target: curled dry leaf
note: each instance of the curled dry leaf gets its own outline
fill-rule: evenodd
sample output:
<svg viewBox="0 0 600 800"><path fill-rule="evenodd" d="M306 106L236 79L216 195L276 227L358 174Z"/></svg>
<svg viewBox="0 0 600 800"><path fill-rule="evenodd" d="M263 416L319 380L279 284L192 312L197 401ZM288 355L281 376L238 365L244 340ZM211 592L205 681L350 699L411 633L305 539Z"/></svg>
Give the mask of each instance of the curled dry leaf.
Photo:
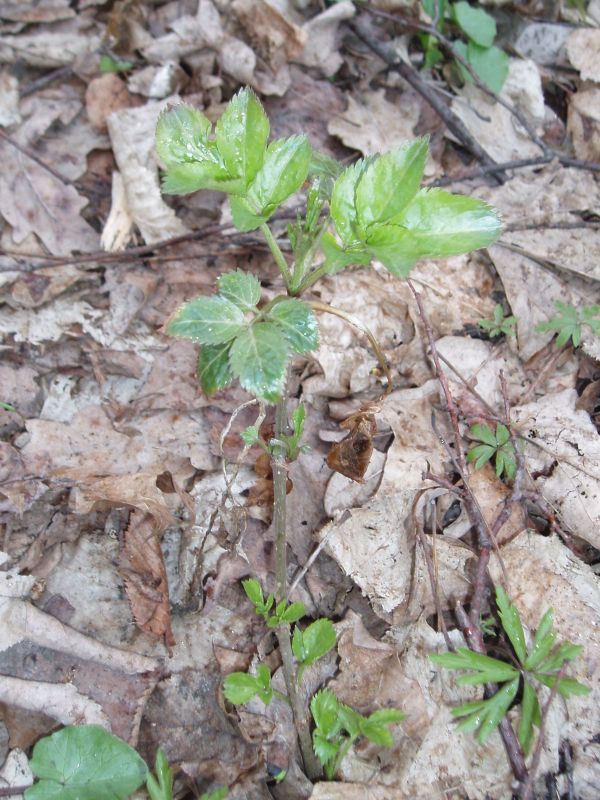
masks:
<svg viewBox="0 0 600 800"><path fill-rule="evenodd" d="M171 626L169 595L166 573L159 537L160 528L155 517L137 509L131 516L124 538L124 546L120 557L119 568L124 581L127 595L136 625L146 633L156 638L163 638L169 652L175 644Z"/></svg>
<svg viewBox="0 0 600 800"><path fill-rule="evenodd" d="M377 427L374 414L365 411L361 411L341 422L340 427L349 430L349 435L341 441L333 444L327 457L327 464L333 470L355 481L362 483L373 452L373 437L376 433Z"/></svg>

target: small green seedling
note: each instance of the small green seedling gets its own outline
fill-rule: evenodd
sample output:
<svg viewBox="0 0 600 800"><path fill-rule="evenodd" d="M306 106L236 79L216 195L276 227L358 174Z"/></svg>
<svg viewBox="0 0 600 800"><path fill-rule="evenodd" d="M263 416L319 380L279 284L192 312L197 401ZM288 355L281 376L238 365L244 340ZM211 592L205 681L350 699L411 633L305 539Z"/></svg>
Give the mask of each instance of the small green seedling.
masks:
<svg viewBox="0 0 600 800"><path fill-rule="evenodd" d="M560 348L567 344L570 340L575 348L581 343L583 325L587 325L595 335L600 336L600 319L594 319L600 315L600 305L583 306L579 311L574 306L557 301L555 305L559 313L548 321L537 326L537 332L557 331L556 346Z"/></svg>
<svg viewBox="0 0 600 800"><path fill-rule="evenodd" d="M232 673L227 676L224 681L224 694L227 700L235 705L242 705L250 701L253 697L258 696L261 701L266 705L270 704L274 695L274 691L271 684L271 676L268 667L263 664L257 664L255 676L249 673L237 672Z"/></svg>
<svg viewBox="0 0 600 800"><path fill-rule="evenodd" d="M124 72L131 70L134 66L134 62L127 60L117 58L107 54L101 56L99 64L99 69L102 74Z"/></svg>
<svg viewBox="0 0 600 800"><path fill-rule="evenodd" d="M475 469L479 469L494 457L496 474L499 478L504 473L511 480L515 478L517 466L514 447L510 439L510 433L505 425L498 423L495 432L485 424L476 424L472 426L469 432L472 437L482 443L471 448L466 455L468 463L475 462Z"/></svg>
<svg viewBox="0 0 600 800"><path fill-rule="evenodd" d="M312 622L303 631L297 624L294 628L292 639L292 651L298 664L298 681L300 680L303 670L328 653L336 645L336 634L332 622L326 618L321 618Z"/></svg>
<svg viewBox="0 0 600 800"><path fill-rule="evenodd" d="M348 706L341 703L333 692L324 688L314 696L310 704L310 708L315 724L313 732L313 748L324 769L327 779L333 780L347 752L357 739L363 737L380 746L389 747L393 746L393 738L389 729L390 725L402 721L405 717L404 712L391 708L381 709L366 717Z"/></svg>
<svg viewBox="0 0 600 800"><path fill-rule="evenodd" d="M494 310L493 319L482 319L477 322L479 326L488 332L489 336L493 338L500 336L516 336L515 328L517 321L517 317L513 316L504 316L504 310L502 304L496 304Z"/></svg>
<svg viewBox="0 0 600 800"><path fill-rule="evenodd" d="M155 760L155 774L148 773L146 783L146 787L150 796L150 800L173 800L173 772L163 751L160 748L157 752Z"/></svg>
<svg viewBox="0 0 600 800"><path fill-rule="evenodd" d="M499 684L498 690L487 699L466 704L451 711L454 717L465 717L456 729L464 731L478 730L478 740L483 744L504 717L522 687L521 711L518 733L519 742L526 754L530 752L534 735L534 726L540 727L541 714L536 685L542 684L557 691L563 697L588 694L590 689L572 678L559 675L564 664L573 660L582 652L583 647L566 642L556 645L557 634L552 630L554 610L550 609L542 617L531 647L527 648L525 634L518 610L509 600L503 589L499 586L496 590L496 602L502 627L512 646L516 664L476 653L466 647L458 648L457 652L429 656L433 662L449 669L460 670L470 670L469 674L459 677L457 682L462 685Z"/></svg>
<svg viewBox="0 0 600 800"><path fill-rule="evenodd" d="M496 93L500 92L507 78L509 61L506 53L493 44L497 32L495 19L481 8L472 5L464 0L454 3L443 0L422 0L423 9L431 19L436 21L436 29L442 32L445 20L455 24L462 34L467 38L467 42L457 40L453 42L453 47L471 67L483 83ZM443 55L438 47L436 37L430 34L422 34L420 39L425 51L425 68L430 68L443 59ZM463 79L468 82L473 82L473 77L457 59L456 65Z"/></svg>
<svg viewBox="0 0 600 800"><path fill-rule="evenodd" d="M280 601L271 614L275 601L274 595L270 594L265 599L261 585L258 580L251 578L242 581L242 585L246 594L255 607L255 613L263 618L266 625L270 628L275 628L281 625L295 623L305 615L305 607L303 603L297 602L288 605L286 601Z"/></svg>

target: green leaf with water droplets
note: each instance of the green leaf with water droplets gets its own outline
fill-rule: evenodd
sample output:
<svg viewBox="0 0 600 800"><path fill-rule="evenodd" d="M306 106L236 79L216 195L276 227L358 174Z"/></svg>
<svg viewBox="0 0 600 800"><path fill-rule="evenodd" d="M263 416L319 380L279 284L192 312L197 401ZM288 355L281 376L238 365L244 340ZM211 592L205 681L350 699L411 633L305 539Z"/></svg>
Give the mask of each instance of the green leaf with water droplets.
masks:
<svg viewBox="0 0 600 800"><path fill-rule="evenodd" d="M270 128L268 119L261 104L253 91L244 88L232 98L216 125L216 142L224 163L231 175L241 178L246 187L252 182L263 163Z"/></svg>
<svg viewBox="0 0 600 800"><path fill-rule="evenodd" d="M215 296L208 297L203 296L194 299L180 307L171 318L166 327L166 331L170 335L194 340L203 344L213 345L226 343L238 335L245 324L244 315L240 308L225 297Z"/></svg>
<svg viewBox="0 0 600 800"><path fill-rule="evenodd" d="M294 352L302 354L318 348L319 342L317 321L314 313L308 304L295 298L288 298L274 304L267 315L269 319L276 322Z"/></svg>
<svg viewBox="0 0 600 800"><path fill-rule="evenodd" d="M276 403L280 398L284 385L289 354L288 344L279 327L273 322L266 321L252 324L237 337L232 346L230 353L230 362L235 376L239 378L242 387L259 399L271 403Z"/></svg>
<svg viewBox="0 0 600 800"><path fill-rule="evenodd" d="M260 299L261 295L261 285L259 281L253 274L240 270L236 270L223 273L217 280L218 291L221 296L225 297L244 311L249 311L254 310Z"/></svg>
<svg viewBox="0 0 600 800"><path fill-rule="evenodd" d="M257 214L270 216L290 195L299 190L307 177L311 155L311 147L305 135L276 140L268 146L263 164L248 191L248 200L255 209Z"/></svg>
<svg viewBox="0 0 600 800"><path fill-rule="evenodd" d="M233 376L229 362L229 356L230 342L223 343L225 344L209 345L203 345L200 351L197 368L197 377L201 387L207 396L212 395L229 385L233 379Z"/></svg>

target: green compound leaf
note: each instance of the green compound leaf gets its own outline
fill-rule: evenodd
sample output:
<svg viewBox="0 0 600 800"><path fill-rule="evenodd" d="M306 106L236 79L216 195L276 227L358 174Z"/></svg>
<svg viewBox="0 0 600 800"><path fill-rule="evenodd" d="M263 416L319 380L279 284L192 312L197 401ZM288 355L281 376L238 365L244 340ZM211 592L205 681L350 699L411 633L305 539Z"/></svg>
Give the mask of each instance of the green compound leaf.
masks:
<svg viewBox="0 0 600 800"><path fill-rule="evenodd" d="M498 443L496 436L489 426L477 423L473 425L470 430L470 434L475 438L495 448L496 448Z"/></svg>
<svg viewBox="0 0 600 800"><path fill-rule="evenodd" d="M521 717L518 728L518 738L525 754L528 755L532 746L534 734L534 725L539 727L541 720L541 714L538 699L535 690L526 678L523 684L523 694L521 702Z"/></svg>
<svg viewBox="0 0 600 800"><path fill-rule="evenodd" d="M269 214L260 214L256 213L251 204L244 198L231 194L229 200L233 223L238 230L242 232L246 232L254 230L267 221Z"/></svg>
<svg viewBox="0 0 600 800"><path fill-rule="evenodd" d="M311 147L306 136L301 135L273 141L268 147L265 156L264 162L248 191L248 199L255 208L257 214L269 216L291 195L299 189L307 178L311 155Z"/></svg>
<svg viewBox="0 0 600 800"><path fill-rule="evenodd" d="M252 182L262 165L270 129L269 122L262 106L255 94L250 89L243 89L232 98L216 125L216 141L219 152L227 169L231 175L242 179L246 187Z"/></svg>
<svg viewBox="0 0 600 800"><path fill-rule="evenodd" d="M188 194L203 189L208 189L225 192L234 192L239 191L243 188L240 179L232 179L219 163L208 161L180 164L169 167L162 180L162 192L168 194ZM214 143L209 143L209 149L214 149Z"/></svg>
<svg viewBox="0 0 600 800"><path fill-rule="evenodd" d="M332 622L325 617L314 621L302 632L299 627L295 627L292 642L292 649L295 657L303 667L309 666L329 652L336 645L336 634Z"/></svg>
<svg viewBox="0 0 600 800"><path fill-rule="evenodd" d="M351 265L357 265L368 266L371 260L371 256L361 244L357 249L346 249L340 246L333 235L326 231L321 238L321 248L325 257L324 266L327 266L327 274L334 274Z"/></svg>
<svg viewBox="0 0 600 800"><path fill-rule="evenodd" d="M452 12L456 22L469 39L484 48L489 48L493 43L496 33L496 23L493 17L482 9L474 7L463 0L452 5Z"/></svg>
<svg viewBox="0 0 600 800"><path fill-rule="evenodd" d="M466 719L457 726L457 730L468 731L479 729L478 738L479 742L483 744L505 715L516 695L519 684L519 676L504 685L497 693L487 700L479 702L466 704L452 711L453 717L466 716Z"/></svg>
<svg viewBox="0 0 600 800"><path fill-rule="evenodd" d="M200 343L213 345L226 343L238 335L245 324L244 314L236 305L224 297L216 296L203 296L194 299L180 307L171 318L167 324L166 331L168 335L191 339Z"/></svg>
<svg viewBox="0 0 600 800"><path fill-rule="evenodd" d="M268 319L273 321L278 325L293 351L302 354L317 349L319 345L318 328L316 316L308 304L295 298L289 298L274 304L268 314Z"/></svg>
<svg viewBox="0 0 600 800"><path fill-rule="evenodd" d="M553 623L553 609L548 609L541 620L536 632L533 645L524 665L526 670L535 670L539 665L548 655L552 649L556 641L557 635L552 629Z"/></svg>
<svg viewBox="0 0 600 800"><path fill-rule="evenodd" d="M259 399L275 404L280 397L283 389L289 357L287 341L275 323L267 321L256 323L248 327L235 339L230 352L230 363L234 373L239 379L242 387Z"/></svg>
<svg viewBox="0 0 600 800"><path fill-rule="evenodd" d="M498 586L496 590L496 602L502 626L508 637L513 647L519 661L523 665L526 660L526 651L525 636L520 616L516 607L510 602L506 593L502 587Z"/></svg>
<svg viewBox="0 0 600 800"><path fill-rule="evenodd" d="M261 685L256 676L246 673L236 672L228 675L224 681L224 694L227 700L235 705L241 705L246 703L261 691Z"/></svg>
<svg viewBox="0 0 600 800"><path fill-rule="evenodd" d="M505 82L508 75L509 61L507 54L502 50L496 46L488 47L482 47L470 40L467 47L467 59L470 64L481 80L489 89L496 93L500 92ZM468 80L472 80L470 74Z"/></svg>
<svg viewBox="0 0 600 800"><path fill-rule="evenodd" d="M425 258L442 258L467 252L490 245L501 233L502 225L497 213L485 203L475 198L451 194L438 189L421 189L402 213L392 219L393 224L374 226L367 236L367 245L373 256L381 261L391 272L399 277L406 277L416 262Z"/></svg>
<svg viewBox="0 0 600 800"><path fill-rule="evenodd" d="M156 149L162 161L167 167L179 164L187 164L192 162L213 161L214 157L210 152L208 138L212 127L208 118L196 109L188 105L181 104L161 113L158 120L156 131Z"/></svg>
<svg viewBox="0 0 600 800"><path fill-rule="evenodd" d="M388 708L384 708L376 711L361 723L360 730L362 734L375 744L386 747L393 747L394 741L391 731L386 726L402 721L406 715L398 709Z"/></svg>
<svg viewBox="0 0 600 800"><path fill-rule="evenodd" d="M197 379L203 391L207 396L211 396L228 386L233 381L233 376L229 362L229 356L230 342L216 345L203 345L198 358L197 373Z"/></svg>
<svg viewBox="0 0 600 800"><path fill-rule="evenodd" d="M142 758L128 745L99 726L93 725L67 727L41 740L35 745L30 765L33 773L41 780L25 792L26 800L124 800L146 781L148 769Z"/></svg>
<svg viewBox="0 0 600 800"><path fill-rule="evenodd" d="M444 667L452 669L473 670L474 674L461 676L456 680L460 684L480 684L488 682L503 682L518 676L518 671L511 665L488 656L476 653L467 648L461 647L454 653L435 654L430 656L430 660Z"/></svg>
<svg viewBox="0 0 600 800"><path fill-rule="evenodd" d="M363 172L356 187L356 210L358 223L362 231L367 231L372 225L385 223L401 212L415 196L419 188L425 167L428 151L428 139L423 137L406 143L372 161Z"/></svg>
<svg viewBox="0 0 600 800"><path fill-rule="evenodd" d="M241 270L227 272L222 274L217 280L218 291L220 295L226 298L237 306L243 311L249 311L255 309L261 297L261 285L257 278L252 274Z"/></svg>

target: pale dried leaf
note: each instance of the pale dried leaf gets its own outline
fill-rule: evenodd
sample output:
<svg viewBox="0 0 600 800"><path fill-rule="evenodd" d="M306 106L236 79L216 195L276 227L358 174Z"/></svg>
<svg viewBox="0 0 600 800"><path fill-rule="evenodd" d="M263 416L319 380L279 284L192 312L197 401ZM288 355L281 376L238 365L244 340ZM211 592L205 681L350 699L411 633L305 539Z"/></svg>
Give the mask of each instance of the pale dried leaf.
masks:
<svg viewBox="0 0 600 800"><path fill-rule="evenodd" d="M303 25L302 29L306 35L306 43L301 55L296 58L297 62L309 67L318 68L326 77L335 74L343 63L343 58L339 51L339 40L338 31L340 23L353 17L355 13L354 4L348 0L342 0L311 19Z"/></svg>
<svg viewBox="0 0 600 800"><path fill-rule="evenodd" d="M150 65L131 75L126 83L131 92L155 99L161 99L178 92L185 86L189 79L185 72L176 61L166 61L163 65Z"/></svg>
<svg viewBox="0 0 600 800"><path fill-rule="evenodd" d="M576 156L582 160L598 161L600 157L600 89L595 88L581 90L571 95L568 110L568 120L567 129L572 138Z"/></svg>
<svg viewBox="0 0 600 800"><path fill-rule="evenodd" d="M19 84L17 78L10 74L9 70L0 70L0 127L8 127L21 121L21 116L19 110Z"/></svg>
<svg viewBox="0 0 600 800"><path fill-rule="evenodd" d="M567 52L572 65L579 71L582 79L596 82L600 82L600 30L597 28L581 28L572 32L567 41Z"/></svg>
<svg viewBox="0 0 600 800"><path fill-rule="evenodd" d="M123 250L131 240L134 221L127 205L127 196L120 171L113 171L112 181L111 209L103 229L100 242L103 249L113 253Z"/></svg>
<svg viewBox="0 0 600 800"><path fill-rule="evenodd" d="M53 69L73 64L76 60L96 51L101 46L101 37L88 31L77 32L73 31L55 32L44 30L38 33L13 36L5 34L0 41L0 63L7 63L11 64L19 61L31 67Z"/></svg>
<svg viewBox="0 0 600 800"><path fill-rule="evenodd" d="M306 32L292 20L293 13L289 5L267 0L234 0L231 6L246 31L256 45L259 53L275 72L286 63L297 58L302 52L306 44L307 38Z"/></svg>

